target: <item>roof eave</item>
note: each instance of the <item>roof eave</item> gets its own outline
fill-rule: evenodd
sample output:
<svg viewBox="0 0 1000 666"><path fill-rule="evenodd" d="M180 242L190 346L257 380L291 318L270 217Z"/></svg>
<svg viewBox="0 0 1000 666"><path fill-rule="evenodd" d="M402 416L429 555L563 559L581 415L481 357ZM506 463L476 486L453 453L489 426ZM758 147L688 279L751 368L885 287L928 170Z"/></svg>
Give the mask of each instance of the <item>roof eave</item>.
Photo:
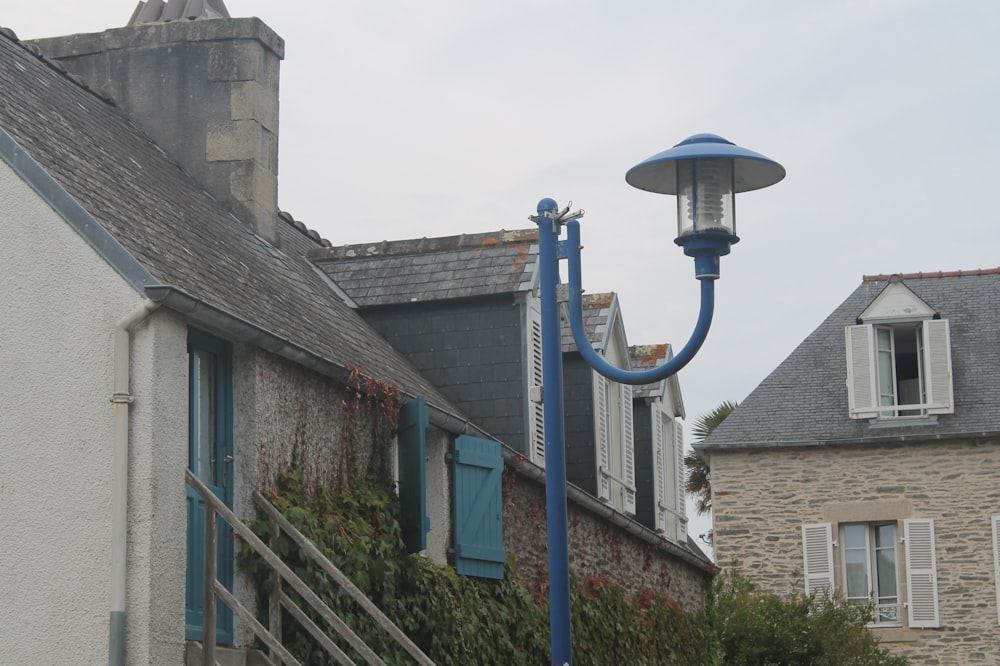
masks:
<svg viewBox="0 0 1000 666"><path fill-rule="evenodd" d="M746 450L809 448L833 446L920 442L934 442L964 439L983 440L1000 438L1000 429L991 431L978 431L951 433L925 433L870 437L862 437L838 439L822 439L766 441L731 443L712 443L710 440L692 443L692 448L699 452Z"/></svg>
<svg viewBox="0 0 1000 666"><path fill-rule="evenodd" d="M159 284L158 280L109 232L4 130L0 127L0 158L61 217L131 286L140 294L147 288Z"/></svg>

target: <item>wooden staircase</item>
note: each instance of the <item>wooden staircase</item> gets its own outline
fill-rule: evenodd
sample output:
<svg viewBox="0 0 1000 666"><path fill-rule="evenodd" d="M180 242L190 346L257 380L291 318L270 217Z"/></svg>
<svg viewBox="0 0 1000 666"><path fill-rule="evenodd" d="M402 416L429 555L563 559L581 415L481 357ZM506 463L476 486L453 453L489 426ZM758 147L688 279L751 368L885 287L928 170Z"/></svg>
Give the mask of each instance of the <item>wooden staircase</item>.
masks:
<svg viewBox="0 0 1000 666"><path fill-rule="evenodd" d="M186 666L302 666L282 642L282 615L286 612L300 624L326 652L333 663L349 666L357 664L340 646L346 644L354 655L370 665L385 666L384 661L303 581L245 524L208 488L191 471L186 470L186 483L203 499L205 508L205 533L203 615L202 636L216 636L216 599L221 600L233 613L267 648L267 652L227 648L210 643L187 642ZM268 626L264 626L217 578L218 520L220 516L245 543L270 566L272 586L269 601ZM369 599L262 495L255 491L254 502L272 524L272 545L283 532L337 585L420 666L435 666L433 662ZM295 591L303 604L322 619L323 627L311 620L306 611L285 592L286 586Z"/></svg>
<svg viewBox="0 0 1000 666"><path fill-rule="evenodd" d="M215 646L215 658L216 666L275 666L261 650L232 648ZM204 662L202 642L194 641L187 641L185 652L185 666L201 666Z"/></svg>

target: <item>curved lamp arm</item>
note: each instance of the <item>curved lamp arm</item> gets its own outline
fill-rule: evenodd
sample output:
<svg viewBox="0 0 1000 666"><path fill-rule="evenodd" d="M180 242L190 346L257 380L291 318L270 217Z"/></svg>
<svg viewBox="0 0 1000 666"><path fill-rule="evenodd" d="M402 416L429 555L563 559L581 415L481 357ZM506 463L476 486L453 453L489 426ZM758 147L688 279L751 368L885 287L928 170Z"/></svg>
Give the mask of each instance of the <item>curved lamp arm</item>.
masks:
<svg viewBox="0 0 1000 666"><path fill-rule="evenodd" d="M582 309L581 251L579 221L573 220L567 222L568 264L569 278L569 317L574 340L581 354L588 364L599 373L614 381L625 384L638 385L654 383L668 378L680 370L696 355L706 338L713 318L714 308L714 279L701 279L701 305L697 323L690 339L680 352L663 365L644 371L629 371L618 368L610 364L593 349L584 329Z"/></svg>

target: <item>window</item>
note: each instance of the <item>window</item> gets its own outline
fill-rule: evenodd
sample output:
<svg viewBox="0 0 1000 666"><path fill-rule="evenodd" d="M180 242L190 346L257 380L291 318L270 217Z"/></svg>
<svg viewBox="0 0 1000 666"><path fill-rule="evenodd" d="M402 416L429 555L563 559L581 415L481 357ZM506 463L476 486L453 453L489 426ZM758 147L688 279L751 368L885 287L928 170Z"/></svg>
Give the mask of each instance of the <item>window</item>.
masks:
<svg viewBox="0 0 1000 666"><path fill-rule="evenodd" d="M666 534L668 538L679 543L685 543L687 536L686 501L684 480L685 468L683 462L683 426L664 412L658 400L654 405L651 416L653 428L653 443L655 522L655 527L658 532Z"/></svg>
<svg viewBox="0 0 1000 666"><path fill-rule="evenodd" d="M503 579L505 559L502 518L503 510L502 487L503 460L500 442L464 436L456 437L453 459L454 515L454 530L456 570L457 574L497 579Z"/></svg>
<svg viewBox="0 0 1000 666"><path fill-rule="evenodd" d="M888 419L902 417L916 417L953 412L953 397L949 323L915 293L897 276L893 276L885 287L857 319L858 325L846 327L847 380L850 417Z"/></svg>
<svg viewBox="0 0 1000 666"><path fill-rule="evenodd" d="M902 608L906 608L906 625L913 629L939 627L939 618L934 527L932 519L907 519L902 521L904 546L901 561L897 522L855 523L841 524L838 542L832 541L833 527L831 523L802 525L804 572L806 593L830 597L838 592L850 601L875 604L873 626L904 626ZM906 586L905 607L902 602L900 589L904 581ZM835 567L835 554L839 556L840 568Z"/></svg>
<svg viewBox="0 0 1000 666"><path fill-rule="evenodd" d="M527 398L526 405L528 432L528 445L530 461L544 467L545 462L545 441L543 389L542 330L541 320L540 299L530 297L527 301L526 314L526 364Z"/></svg>
<svg viewBox="0 0 1000 666"><path fill-rule="evenodd" d="M954 412L951 373L950 336L948 319L849 326L846 330L848 385L851 418L890 418Z"/></svg>
<svg viewBox="0 0 1000 666"><path fill-rule="evenodd" d="M188 452L188 466L195 476L229 507L233 506L233 454L232 349L229 343L199 330L188 329L188 369L189 373L188 418L189 431ZM186 608L186 637L190 640L202 640L202 615L205 544L205 512L203 498L187 485L187 564L185 598ZM218 526L217 557L217 577L227 589L233 590L234 552L232 529L225 521L220 520ZM218 599L217 633L219 642L227 644L232 642L233 621L232 610Z"/></svg>
<svg viewBox="0 0 1000 666"><path fill-rule="evenodd" d="M614 382L594 371L593 378L595 425L598 453L598 498L608 502L617 510L632 515L636 514L636 492L633 423L632 387Z"/></svg>
<svg viewBox="0 0 1000 666"><path fill-rule="evenodd" d="M841 526L840 542L842 549L842 565L845 597L848 601L863 604L875 604L873 624L887 626L899 626L901 618L897 564L898 560L896 548L896 523L881 524L854 524Z"/></svg>
<svg viewBox="0 0 1000 666"><path fill-rule="evenodd" d="M401 507L400 521L403 541L408 553L419 552L427 548L427 534L430 529L430 519L427 514L427 430L430 423L423 396L418 396L402 406L399 416L397 442L398 454L399 495Z"/></svg>

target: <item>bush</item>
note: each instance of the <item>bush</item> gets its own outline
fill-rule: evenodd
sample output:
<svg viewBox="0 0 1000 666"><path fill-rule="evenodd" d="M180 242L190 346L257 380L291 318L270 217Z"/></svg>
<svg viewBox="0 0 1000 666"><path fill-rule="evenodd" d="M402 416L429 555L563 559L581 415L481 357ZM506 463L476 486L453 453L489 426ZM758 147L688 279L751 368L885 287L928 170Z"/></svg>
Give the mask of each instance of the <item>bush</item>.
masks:
<svg viewBox="0 0 1000 666"><path fill-rule="evenodd" d="M723 663L736 666L905 666L907 660L879 647L877 638L865 627L872 619L872 608L839 600L825 600L798 594L785 598L762 591L734 568L716 577L714 582L708 610L719 644Z"/></svg>

